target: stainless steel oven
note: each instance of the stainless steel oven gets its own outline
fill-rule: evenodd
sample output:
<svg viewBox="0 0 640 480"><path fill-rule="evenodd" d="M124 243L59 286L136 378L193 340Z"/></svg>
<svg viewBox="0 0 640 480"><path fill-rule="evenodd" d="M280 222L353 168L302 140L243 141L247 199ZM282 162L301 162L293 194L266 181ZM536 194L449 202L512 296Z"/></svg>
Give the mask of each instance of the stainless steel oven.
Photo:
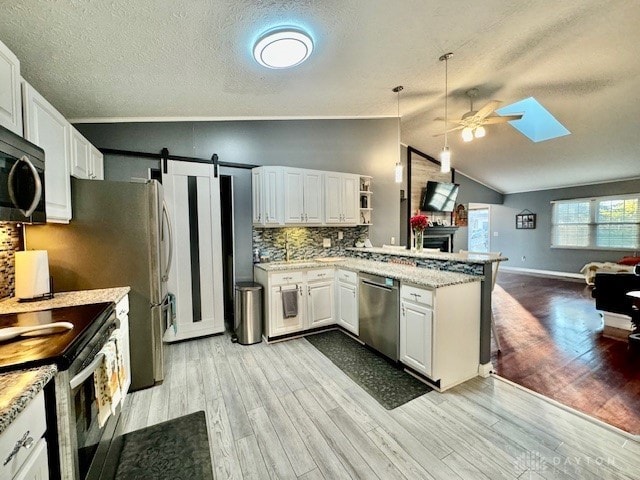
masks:
<svg viewBox="0 0 640 480"><path fill-rule="evenodd" d="M34 223L42 223L46 222L45 199L45 174L44 153L42 149L4 128L0 126L0 221L8 221Z"/></svg>
<svg viewBox="0 0 640 480"><path fill-rule="evenodd" d="M119 434L120 426L119 422L121 407L117 408L115 415L111 415L103 427L99 426L93 375L102 361L102 356L99 352L108 340L112 332L120 326L113 310L107 320L72 360L69 367L59 372L55 379L58 456L60 475L63 480L91 479L99 477L106 459L108 449L112 439Z"/></svg>

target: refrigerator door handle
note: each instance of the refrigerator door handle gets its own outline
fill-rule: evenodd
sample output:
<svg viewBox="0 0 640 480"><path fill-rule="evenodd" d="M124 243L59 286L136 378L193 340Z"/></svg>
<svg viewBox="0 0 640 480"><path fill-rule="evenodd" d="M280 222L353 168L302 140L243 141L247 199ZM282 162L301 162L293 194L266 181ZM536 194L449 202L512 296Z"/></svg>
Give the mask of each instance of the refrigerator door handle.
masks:
<svg viewBox="0 0 640 480"><path fill-rule="evenodd" d="M167 223L168 232L169 240L168 238L169 246L169 252L166 266L164 272L162 276L162 281L167 282L168 280L172 262L173 252L173 232L172 227L171 220L169 216L167 205L163 198L162 208L162 212L163 216Z"/></svg>

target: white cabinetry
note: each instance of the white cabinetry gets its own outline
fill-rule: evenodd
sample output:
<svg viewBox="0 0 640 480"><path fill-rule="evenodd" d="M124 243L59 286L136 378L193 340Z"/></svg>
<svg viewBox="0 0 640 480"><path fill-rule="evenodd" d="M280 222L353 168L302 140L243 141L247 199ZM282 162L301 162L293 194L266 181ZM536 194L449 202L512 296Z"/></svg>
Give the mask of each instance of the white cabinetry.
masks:
<svg viewBox="0 0 640 480"><path fill-rule="evenodd" d="M400 320L400 361L438 384L441 392L478 375L480 332L480 282L471 282L438 288L434 290L405 284L401 285Z"/></svg>
<svg viewBox="0 0 640 480"><path fill-rule="evenodd" d="M265 336L269 339L280 336L304 331L314 328L335 324L335 303L334 268L269 272L257 267L253 270L256 281L264 287L265 309ZM296 317L284 318L282 295L283 291L297 291L298 304Z"/></svg>
<svg viewBox="0 0 640 480"><path fill-rule="evenodd" d="M24 125L24 137L40 147L45 151L45 161L46 169L45 182L47 222L57 222L68 223L72 216L69 168L71 157L70 138L66 130L71 127L69 122L43 97L27 83L23 81Z"/></svg>
<svg viewBox="0 0 640 480"><path fill-rule="evenodd" d="M432 296L431 291L414 288L402 285L401 289L400 318L400 360L405 364L428 376L432 376L432 357L433 325Z"/></svg>
<svg viewBox="0 0 640 480"><path fill-rule="evenodd" d="M283 171L282 167L260 167L252 170L252 188L253 210L253 224L257 226L278 226L283 225L283 194L282 189L283 175Z"/></svg>
<svg viewBox="0 0 640 480"><path fill-rule="evenodd" d="M268 320L265 325L268 325L267 332L268 337L274 337L304 330L307 324L306 313L306 298L303 294L305 286L305 275L303 271L293 271L295 272L274 273L266 283L263 283L263 287L268 294L266 312L268 316ZM298 296L298 302L297 315L293 317L285 318L283 309L282 292L291 290L296 291Z"/></svg>
<svg viewBox="0 0 640 480"><path fill-rule="evenodd" d="M21 136L23 135L22 111L22 106L20 90L20 63L17 57L0 41L0 125Z"/></svg>
<svg viewBox="0 0 640 480"><path fill-rule="evenodd" d="M358 304L357 275L355 272L344 270L338 270L336 274L336 320L337 324L354 334L359 336Z"/></svg>
<svg viewBox="0 0 640 480"><path fill-rule="evenodd" d="M283 174L284 188L284 224L314 224L319 225L323 223L322 201L323 197L322 182L322 172L311 170L292 168L284 168Z"/></svg>
<svg viewBox="0 0 640 480"><path fill-rule="evenodd" d="M116 317L120 323L120 328L123 333L123 343L122 347L123 351L123 356L125 371L125 379L123 387L123 394L126 395L129 389L131 381L130 347L129 332L129 319L128 315L129 311L129 302L128 295L127 295L116 304Z"/></svg>
<svg viewBox="0 0 640 480"><path fill-rule="evenodd" d="M71 147L71 175L83 179L95 179L100 180L104 178L103 169L103 155L83 136L72 126L69 126L69 131Z"/></svg>
<svg viewBox="0 0 640 480"><path fill-rule="evenodd" d="M334 270L332 269L311 270L307 272L307 283L308 305L307 311L308 315L308 328L315 328L335 323L334 316Z"/></svg>
<svg viewBox="0 0 640 480"><path fill-rule="evenodd" d="M48 474L46 442L43 437L46 430L46 422L45 411L44 394L42 390L31 400L24 410L20 413L0 436L0 457L2 461L0 465L0 479L17 480L48 480Z"/></svg>
<svg viewBox="0 0 640 480"><path fill-rule="evenodd" d="M358 222L359 208L359 189L360 177L356 175L331 172L325 174L325 224L339 224L356 225Z"/></svg>

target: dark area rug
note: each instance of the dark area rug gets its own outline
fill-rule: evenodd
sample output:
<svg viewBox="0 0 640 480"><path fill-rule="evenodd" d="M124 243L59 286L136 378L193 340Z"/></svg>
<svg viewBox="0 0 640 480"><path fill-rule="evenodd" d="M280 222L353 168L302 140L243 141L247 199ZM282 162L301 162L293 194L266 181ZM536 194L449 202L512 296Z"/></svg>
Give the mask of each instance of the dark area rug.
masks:
<svg viewBox="0 0 640 480"><path fill-rule="evenodd" d="M373 352L352 338L338 330L332 330L327 332L306 336L307 340L364 389L384 407L388 410L393 409L407 402L432 390L433 389L407 373L381 356Z"/></svg>
<svg viewBox="0 0 640 480"><path fill-rule="evenodd" d="M213 480L213 475L210 454L205 413L200 411L123 435L115 477L119 480L147 480Z"/></svg>

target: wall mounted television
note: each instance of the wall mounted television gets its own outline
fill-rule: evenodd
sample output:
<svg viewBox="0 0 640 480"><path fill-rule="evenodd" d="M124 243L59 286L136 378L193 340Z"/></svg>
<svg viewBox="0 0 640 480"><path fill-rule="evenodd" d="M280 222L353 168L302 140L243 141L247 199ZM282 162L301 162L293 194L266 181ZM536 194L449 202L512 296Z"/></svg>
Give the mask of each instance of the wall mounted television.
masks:
<svg viewBox="0 0 640 480"><path fill-rule="evenodd" d="M452 212L454 209L456 199L458 194L459 184L427 181L426 187L423 189L420 206L420 211L441 212Z"/></svg>

